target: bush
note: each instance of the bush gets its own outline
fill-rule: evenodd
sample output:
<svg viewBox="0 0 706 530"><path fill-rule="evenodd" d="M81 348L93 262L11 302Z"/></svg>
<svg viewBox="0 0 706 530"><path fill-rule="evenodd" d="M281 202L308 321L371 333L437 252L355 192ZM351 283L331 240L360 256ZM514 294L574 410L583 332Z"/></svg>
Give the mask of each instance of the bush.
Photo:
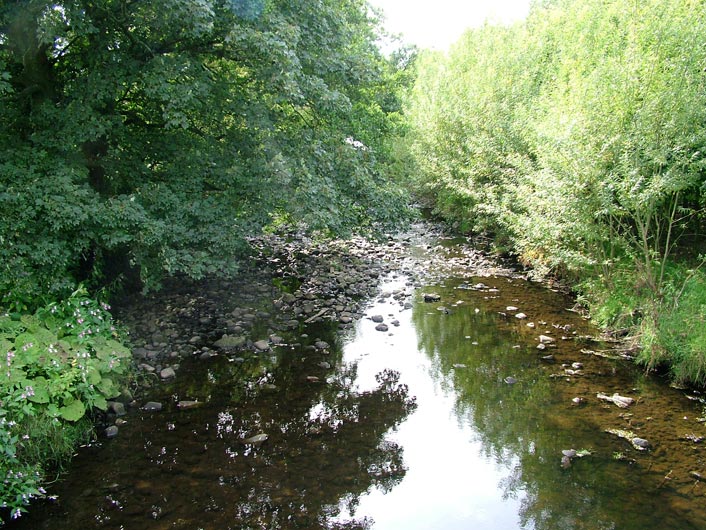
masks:
<svg viewBox="0 0 706 530"><path fill-rule="evenodd" d="M7 314L0 316L0 350L3 354L0 376L0 451L4 457L0 466L3 487L0 491L0 507L8 508L12 518L18 517L30 499L45 493L39 485L48 465L59 465L70 456L76 444L85 439L90 429L86 415L93 408L107 410L107 400L120 394L120 379L126 378L130 351L120 343L107 305L89 298L84 289L79 289L63 302L49 304L33 314Z"/></svg>

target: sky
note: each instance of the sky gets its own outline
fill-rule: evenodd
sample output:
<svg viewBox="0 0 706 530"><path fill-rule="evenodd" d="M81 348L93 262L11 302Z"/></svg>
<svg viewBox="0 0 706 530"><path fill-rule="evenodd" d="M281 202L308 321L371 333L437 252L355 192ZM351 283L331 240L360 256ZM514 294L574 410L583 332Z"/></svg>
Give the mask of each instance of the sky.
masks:
<svg viewBox="0 0 706 530"><path fill-rule="evenodd" d="M502 23L511 23L527 16L530 0L368 0L371 5L382 9L386 16L384 25L391 34L403 34L403 41L409 44L415 44L421 48L430 48L444 51L459 38L465 29L482 25L485 20Z"/></svg>

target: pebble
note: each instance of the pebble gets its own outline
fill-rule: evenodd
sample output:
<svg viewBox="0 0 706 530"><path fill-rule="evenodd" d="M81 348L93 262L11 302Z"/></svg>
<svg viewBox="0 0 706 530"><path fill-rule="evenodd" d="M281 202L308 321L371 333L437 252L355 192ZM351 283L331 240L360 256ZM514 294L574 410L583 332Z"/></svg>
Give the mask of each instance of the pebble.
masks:
<svg viewBox="0 0 706 530"><path fill-rule="evenodd" d="M163 380L168 379L174 378L176 375L176 373L173 367L166 367L160 371L160 376Z"/></svg>
<svg viewBox="0 0 706 530"><path fill-rule="evenodd" d="M111 425L105 429L104 433L107 438L113 438L117 436L119 430L117 426L115 425Z"/></svg>

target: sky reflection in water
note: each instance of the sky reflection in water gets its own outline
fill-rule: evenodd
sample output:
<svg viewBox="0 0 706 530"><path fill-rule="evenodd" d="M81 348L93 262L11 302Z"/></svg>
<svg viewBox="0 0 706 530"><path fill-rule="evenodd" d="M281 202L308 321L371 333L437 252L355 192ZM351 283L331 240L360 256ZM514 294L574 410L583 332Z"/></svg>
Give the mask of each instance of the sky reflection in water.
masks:
<svg viewBox="0 0 706 530"><path fill-rule="evenodd" d="M417 403L417 409L393 432L388 433L387 438L401 445L407 473L401 483L387 494L375 489L363 496L353 517L371 517L374 521L373 528L389 530L442 528L446 529L477 528L514 529L520 526L518 513L524 493L519 491L512 497L506 497L499 485L518 462L511 456L498 461L484 454L476 432L465 418L457 416L456 395L453 383L442 380L435 364L420 348L412 319L412 310L400 311L399 304L387 302L376 304L367 311L367 315L382 314L388 321L398 319L400 327L389 326L392 334L375 331L373 322L365 318L358 324L355 337L344 346L344 362L357 363L358 371L357 385L364 391L375 387L374 375L386 367L401 372L401 383L407 384ZM419 304L415 311L428 312L431 318L444 318L437 308L440 304ZM390 291L403 287L399 282L391 282L384 289ZM468 349L476 347L467 339Z"/></svg>

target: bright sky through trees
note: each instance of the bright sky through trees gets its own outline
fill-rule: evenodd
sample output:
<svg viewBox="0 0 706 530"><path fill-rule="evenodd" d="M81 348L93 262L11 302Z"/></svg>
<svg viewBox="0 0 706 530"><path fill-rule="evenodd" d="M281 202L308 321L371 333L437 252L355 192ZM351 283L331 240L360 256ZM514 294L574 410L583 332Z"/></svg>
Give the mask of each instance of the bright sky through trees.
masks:
<svg viewBox="0 0 706 530"><path fill-rule="evenodd" d="M383 10L385 17L385 26L390 33L402 35L404 42L426 48L444 50L460 36L466 28L480 26L485 21L495 22L508 24L526 17L528 13L530 0L369 0L372 5Z"/></svg>

